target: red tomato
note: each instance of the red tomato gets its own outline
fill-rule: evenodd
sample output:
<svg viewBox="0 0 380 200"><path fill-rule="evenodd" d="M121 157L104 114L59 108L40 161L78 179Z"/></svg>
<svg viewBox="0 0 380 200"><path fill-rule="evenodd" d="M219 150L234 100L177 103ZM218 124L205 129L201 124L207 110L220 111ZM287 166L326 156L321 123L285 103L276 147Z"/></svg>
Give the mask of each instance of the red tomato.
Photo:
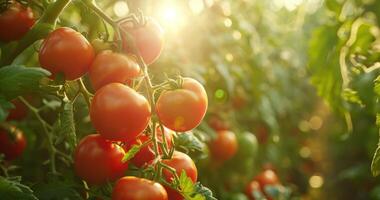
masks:
<svg viewBox="0 0 380 200"><path fill-rule="evenodd" d="M123 176L125 171L128 167L128 164L121 161L125 154L124 150L119 146L105 139L99 134L93 134L85 137L81 140L77 147L75 151L74 159L75 171L78 176L90 184L95 185L102 184L108 181L116 179Z"/></svg>
<svg viewBox="0 0 380 200"><path fill-rule="evenodd" d="M123 141L130 140L140 134L147 126L150 119L151 113L150 105L146 98L129 87L119 83L111 83L99 89L94 96L90 109L90 114L91 120L95 128L99 131L101 135L107 139Z"/></svg>
<svg viewBox="0 0 380 200"><path fill-rule="evenodd" d="M236 136L233 132L229 131L217 131L217 136L215 140L211 141L210 146L210 150L213 157L214 158L218 160L223 161L231 159L236 153L238 149L238 144Z"/></svg>
<svg viewBox="0 0 380 200"><path fill-rule="evenodd" d="M151 181L146 179L130 176L126 176L118 180L115 185L113 189L112 196L112 200L168 200L168 196L166 191L163 186L159 183Z"/></svg>
<svg viewBox="0 0 380 200"><path fill-rule="evenodd" d="M51 72L53 77L58 73L62 72L67 80L73 80L78 78L82 76L87 73L91 64L94 59L94 51L91 45L83 35L76 31L70 28L66 27L62 27L57 29L50 33L42 44L41 48L39 52L39 60L41 67L45 68Z"/></svg>
<svg viewBox="0 0 380 200"><path fill-rule="evenodd" d="M109 50L98 53L95 59L90 67L89 74L90 79L94 89L98 90L103 86L113 82L126 83L126 82L131 83L132 79L137 77L140 73L139 65L135 62L133 58L119 53L115 53Z"/></svg>
<svg viewBox="0 0 380 200"><path fill-rule="evenodd" d="M195 183L197 180L198 173L195 164L191 158L187 155L181 152L177 151L175 151L172 158L168 160L163 160L162 162L175 169L178 176L180 176L183 171L185 171L187 176ZM168 193L168 196L170 200L182 200L184 199L182 195L180 194L175 190L169 187L165 187ZM174 176L171 172L165 169L164 168L163 173L163 174L167 181L169 181L169 182L173 180Z"/></svg>
<svg viewBox="0 0 380 200"><path fill-rule="evenodd" d="M7 120L21 120L26 117L28 113L28 109L26 105L24 103L17 99L15 99L11 101L14 106L14 108L9 111L9 115L7 116Z"/></svg>
<svg viewBox="0 0 380 200"><path fill-rule="evenodd" d="M208 103L207 95L205 90L203 86L197 81L191 78L184 78L182 88L166 91L162 92L156 103L156 111L158 115L161 122L167 127L172 130L180 132L188 131L198 126L204 117L207 109Z"/></svg>
<svg viewBox="0 0 380 200"><path fill-rule="evenodd" d="M140 150L131 160L132 163L141 168L141 167L155 159L155 154L153 148L154 148L152 143L150 143L150 144L140 149ZM135 139L133 140L128 140L125 149L129 149L133 146L131 145L141 144L149 140L151 138L150 137L144 134L140 135ZM167 142L168 148L172 148L172 142L171 142L173 135L173 131L166 128L164 128L164 134ZM162 132L160 127L157 127L156 130L158 141L162 142ZM161 148L159 147L158 147L160 152L162 152Z"/></svg>
<svg viewBox="0 0 380 200"><path fill-rule="evenodd" d="M8 9L1 13L0 14L0 40L4 42L7 42L20 39L28 32L35 22L34 15L31 9L32 8L22 6L22 5L16 2L15 1Z"/></svg>
<svg viewBox="0 0 380 200"><path fill-rule="evenodd" d="M279 184L279 180L276 174L273 170L269 169L267 169L263 171L255 177L255 180L259 183L262 190L263 192L266 185L274 185Z"/></svg>
<svg viewBox="0 0 380 200"><path fill-rule="evenodd" d="M157 22L152 19L148 18L146 24L142 26L134 27L131 22L125 22L120 25L120 29L129 33L129 34L134 40L137 48L145 63L149 65L155 61L159 56L163 47L163 30ZM125 34L122 34L123 48L127 53L131 53L131 50L126 38Z"/></svg>
<svg viewBox="0 0 380 200"><path fill-rule="evenodd" d="M247 196L250 200L255 200L254 196L253 195L254 192L258 192L261 193L260 188L260 184L256 181L254 180L250 182L247 186L245 190L245 192Z"/></svg>
<svg viewBox="0 0 380 200"><path fill-rule="evenodd" d="M4 154L6 160L12 160L20 156L23 152L26 147L26 140L23 133L18 129L12 126L7 129L1 128L0 129L0 154Z"/></svg>

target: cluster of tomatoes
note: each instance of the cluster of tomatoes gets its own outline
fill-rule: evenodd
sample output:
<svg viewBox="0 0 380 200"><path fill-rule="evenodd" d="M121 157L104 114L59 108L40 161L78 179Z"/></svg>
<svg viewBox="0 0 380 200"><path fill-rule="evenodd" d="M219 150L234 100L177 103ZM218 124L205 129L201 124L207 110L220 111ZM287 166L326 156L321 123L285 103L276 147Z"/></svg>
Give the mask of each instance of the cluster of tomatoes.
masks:
<svg viewBox="0 0 380 200"><path fill-rule="evenodd" d="M205 114L208 104L207 95L202 85L197 81L191 78L181 78L175 88L166 89L160 93L157 101L149 101L141 94L132 87L134 81L147 75L143 71L137 59L141 58L145 64L151 64L159 57L163 44L163 33L160 26L152 19L148 19L143 25L133 26L129 23L120 23L120 30L129 35L121 34L123 52L108 50L97 52L82 34L68 27L60 27L49 34L43 42L39 52L39 62L41 66L51 72L51 79L62 75L67 80L75 80L87 74L96 93L93 97L90 108L90 116L93 124L98 133L85 136L78 144L74 154L75 173L90 185L99 185L121 178L116 182L112 195L112 199L156 199L183 199L182 195L168 185L163 186L157 182L142 178L130 176L123 177L130 162L141 169L153 164L158 160L175 170L175 174L167 169L163 169L162 174L169 184L184 171L193 182L197 182L197 169L192 159L187 155L174 149L173 138L176 132L185 132L191 130L200 124ZM20 39L28 32L35 22L32 10L16 2L11 1L11 5L0 14L0 26L10 28L0 30L0 41L8 42ZM25 147L26 143L22 133L13 127L2 129L0 133L0 152L5 154L6 159L12 159L20 155ZM152 131L156 132L158 143L165 143L167 148L173 152L171 158L161 159L163 149L160 145L155 152L152 136ZM128 162L122 161L127 151L135 145L142 145L138 153ZM151 119L153 115L157 116L159 121L164 126L157 126L152 129L152 123ZM13 109L8 118L20 118L19 114ZM139 56L134 52L129 40L130 36L133 40ZM21 103L17 110L26 107Z"/></svg>
<svg viewBox="0 0 380 200"><path fill-rule="evenodd" d="M123 43L123 52L117 52L110 50L105 50L96 54L92 46L82 34L68 27L60 27L49 34L42 44L39 54L40 65L51 72L53 78L62 73L66 80L74 80L88 74L93 87L96 91L90 106L90 118L98 134L90 134L82 139L75 150L74 159L75 171L77 175L91 185L100 185L121 178L116 182L111 198L115 200L152 199L183 199L182 195L168 185L163 186L159 183L147 179L129 176L123 177L128 167L129 162L122 162L126 152L135 145L144 145L131 161L136 166L142 168L153 164L157 157L159 160L163 149L159 146L155 152L151 132L156 132L158 142L166 144L168 149L174 148L172 139L174 132L183 132L191 130L200 124L206 112L208 103L206 91L198 81L191 78L182 78L176 87L162 91L156 102L150 101L132 87L132 83L142 76L146 76L138 63L139 55L135 55L127 41L126 36L122 37ZM131 28L128 24L121 24L120 28L132 37L138 51L145 63L149 64L155 61L160 54L162 47L162 31L158 24L149 18L146 24ZM197 182L197 169L192 159L187 155L175 150L171 158L163 159L159 161L174 169L178 177L184 171L193 182ZM167 169L163 169L162 173L167 182L173 182L175 175ZM156 115L163 126L157 126L152 129L151 115Z"/></svg>

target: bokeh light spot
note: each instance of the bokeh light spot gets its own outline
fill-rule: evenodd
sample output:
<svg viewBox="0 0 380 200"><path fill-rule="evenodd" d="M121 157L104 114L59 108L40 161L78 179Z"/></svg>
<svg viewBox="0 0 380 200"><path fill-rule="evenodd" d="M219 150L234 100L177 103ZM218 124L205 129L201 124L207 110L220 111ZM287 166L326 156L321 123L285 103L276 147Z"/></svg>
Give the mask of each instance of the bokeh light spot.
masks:
<svg viewBox="0 0 380 200"><path fill-rule="evenodd" d="M225 95L225 94L224 90L220 89L217 89L215 92L215 97L218 99L223 99Z"/></svg>
<svg viewBox="0 0 380 200"><path fill-rule="evenodd" d="M124 1L117 1L114 5L113 9L116 16L121 17L122 17L126 16L129 12L128 4Z"/></svg>
<svg viewBox="0 0 380 200"><path fill-rule="evenodd" d="M316 175L314 175L310 177L309 181L309 185L313 188L319 188L323 186L324 181L323 177Z"/></svg>

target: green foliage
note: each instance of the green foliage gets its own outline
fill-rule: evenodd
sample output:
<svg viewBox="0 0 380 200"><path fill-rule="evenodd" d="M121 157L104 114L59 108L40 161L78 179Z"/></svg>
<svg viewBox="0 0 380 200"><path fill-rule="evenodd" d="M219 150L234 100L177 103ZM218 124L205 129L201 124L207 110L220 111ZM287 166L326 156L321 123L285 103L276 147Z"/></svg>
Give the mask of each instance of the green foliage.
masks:
<svg viewBox="0 0 380 200"><path fill-rule="evenodd" d="M183 171L180 176L179 179L179 186L181 194L185 197L186 200L215 200L217 199L213 197L212 194L211 190L203 186L198 182L194 184L190 178L188 176L187 178L186 172Z"/></svg>
<svg viewBox="0 0 380 200"><path fill-rule="evenodd" d="M6 178L0 176L0 195L2 199L7 200L13 200L17 199L28 200L38 200L33 193L33 192L29 187L25 185L20 183L22 177L18 177Z"/></svg>
<svg viewBox="0 0 380 200"><path fill-rule="evenodd" d="M40 80L45 77L50 75L50 73L44 69L38 68L27 67L19 65L11 65L0 68L0 93L8 100L14 99L18 96L32 91L35 92L39 91L40 84Z"/></svg>

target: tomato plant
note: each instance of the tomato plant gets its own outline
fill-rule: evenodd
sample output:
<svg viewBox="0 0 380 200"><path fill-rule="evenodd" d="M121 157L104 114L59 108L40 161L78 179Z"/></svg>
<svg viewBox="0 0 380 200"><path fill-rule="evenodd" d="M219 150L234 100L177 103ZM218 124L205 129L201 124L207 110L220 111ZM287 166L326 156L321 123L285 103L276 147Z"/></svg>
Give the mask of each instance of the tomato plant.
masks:
<svg viewBox="0 0 380 200"><path fill-rule="evenodd" d="M112 194L112 200L149 200L168 200L167 192L161 184L146 179L128 176L122 178L117 181L114 187Z"/></svg>
<svg viewBox="0 0 380 200"><path fill-rule="evenodd" d="M29 7L24 6L17 2L12 2L10 6L5 9L6 10L0 13L0 28L1 26L0 35L0 41L7 42L20 39L23 36L28 32L35 22L35 18L32 9Z"/></svg>
<svg viewBox="0 0 380 200"><path fill-rule="evenodd" d="M63 73L66 79L71 80L77 79L83 75L88 72L90 66L94 59L94 52L93 48L86 38L78 32L70 28L66 27L62 27L57 29L50 33L43 43L39 52L39 61L42 67L50 71L54 76L59 73Z"/></svg>

